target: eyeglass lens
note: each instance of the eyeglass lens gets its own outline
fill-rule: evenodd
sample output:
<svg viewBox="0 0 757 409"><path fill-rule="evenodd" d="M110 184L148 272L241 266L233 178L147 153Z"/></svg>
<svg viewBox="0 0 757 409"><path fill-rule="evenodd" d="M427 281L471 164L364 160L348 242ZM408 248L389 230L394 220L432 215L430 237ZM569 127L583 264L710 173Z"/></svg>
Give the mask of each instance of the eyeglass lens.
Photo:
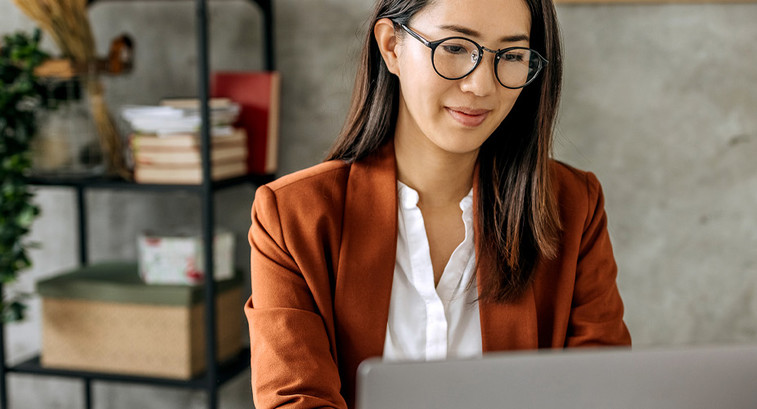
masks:
<svg viewBox="0 0 757 409"><path fill-rule="evenodd" d="M433 55L433 61L434 67L439 74L448 79L459 79L469 74L475 68L478 61L481 57L478 46L470 40L459 38L453 38L444 41L435 48ZM536 54L532 53L530 49L524 48L515 48L501 54L496 64L496 74L500 83L506 87L517 88L526 85L539 72L541 62Z"/></svg>

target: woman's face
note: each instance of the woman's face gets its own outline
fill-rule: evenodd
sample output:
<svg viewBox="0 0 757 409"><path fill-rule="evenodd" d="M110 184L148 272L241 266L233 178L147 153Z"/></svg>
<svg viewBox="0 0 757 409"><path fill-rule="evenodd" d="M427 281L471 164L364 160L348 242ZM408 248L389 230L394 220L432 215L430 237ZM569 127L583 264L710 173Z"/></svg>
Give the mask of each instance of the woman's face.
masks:
<svg viewBox="0 0 757 409"><path fill-rule="evenodd" d="M522 90L505 88L498 82L494 72L494 53L484 52L483 60L472 73L459 80L447 80L436 74L431 61L431 49L408 34L398 30L399 38L395 49L397 56L396 66L393 70L400 80L400 100L396 136L449 153L464 154L476 153L485 140L491 135L511 110ZM468 38L487 48L495 50L515 46L529 47L531 16L524 0L437 0L416 14L407 25L427 40L433 41L452 36L460 36Z"/></svg>

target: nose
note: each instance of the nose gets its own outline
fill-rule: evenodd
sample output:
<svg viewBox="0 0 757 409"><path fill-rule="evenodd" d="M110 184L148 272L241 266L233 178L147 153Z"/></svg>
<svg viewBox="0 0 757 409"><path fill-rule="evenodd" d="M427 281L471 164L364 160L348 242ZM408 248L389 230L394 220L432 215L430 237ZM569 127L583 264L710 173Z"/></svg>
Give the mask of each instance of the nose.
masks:
<svg viewBox="0 0 757 409"><path fill-rule="evenodd" d="M461 90L465 92L470 92L477 96L486 96L494 93L497 89L498 84L494 69L494 58L497 57L493 54L484 52L480 57L482 60L474 70L465 77L459 80Z"/></svg>

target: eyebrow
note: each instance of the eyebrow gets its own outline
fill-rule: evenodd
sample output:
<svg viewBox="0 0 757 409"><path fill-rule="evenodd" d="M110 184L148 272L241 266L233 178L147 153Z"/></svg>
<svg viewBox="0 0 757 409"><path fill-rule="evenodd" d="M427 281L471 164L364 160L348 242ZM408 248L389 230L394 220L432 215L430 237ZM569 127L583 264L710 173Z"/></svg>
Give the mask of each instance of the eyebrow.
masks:
<svg viewBox="0 0 757 409"><path fill-rule="evenodd" d="M480 33L474 30L470 29L466 27L455 25L442 25L438 28L453 31L469 36L477 37L481 37ZM510 42L529 41L529 36L525 34L518 34L514 35L505 36L500 39L500 42Z"/></svg>

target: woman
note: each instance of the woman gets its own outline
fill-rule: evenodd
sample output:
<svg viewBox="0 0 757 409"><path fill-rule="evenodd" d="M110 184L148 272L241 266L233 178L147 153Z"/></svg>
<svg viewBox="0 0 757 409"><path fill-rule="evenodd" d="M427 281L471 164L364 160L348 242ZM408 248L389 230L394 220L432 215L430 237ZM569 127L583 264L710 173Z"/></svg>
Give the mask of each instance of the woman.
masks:
<svg viewBox="0 0 757 409"><path fill-rule="evenodd" d="M549 159L561 77L560 47L554 8L550 0L379 0L368 31L348 120L325 163L282 178L258 189L252 211L252 294L245 308L250 326L253 394L256 407L352 407L356 367L363 359L379 355L387 359L438 359L477 356L489 351L603 345L630 345L630 336L622 319L623 307L615 282L616 268L607 231L601 188L594 176Z"/></svg>

